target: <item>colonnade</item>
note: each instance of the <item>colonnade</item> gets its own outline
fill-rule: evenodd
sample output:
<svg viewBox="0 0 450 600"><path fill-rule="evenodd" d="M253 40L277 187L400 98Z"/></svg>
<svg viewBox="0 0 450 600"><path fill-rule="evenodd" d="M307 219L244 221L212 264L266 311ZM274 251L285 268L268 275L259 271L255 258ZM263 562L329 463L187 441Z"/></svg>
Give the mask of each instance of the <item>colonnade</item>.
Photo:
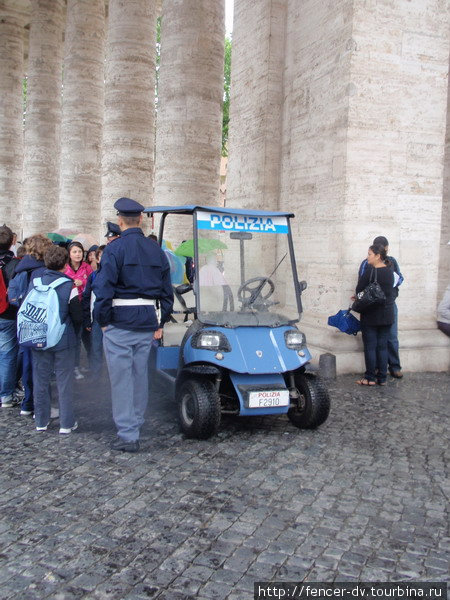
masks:
<svg viewBox="0 0 450 600"><path fill-rule="evenodd" d="M161 204L175 204L188 196L203 204L218 203L223 82L224 0L163 0L115 0L53 0L0 0L0 214L21 236L63 228L77 229L98 237L105 221L114 217L113 201L120 196L130 196L147 206L153 204L155 196ZM158 128L155 107L156 49L156 20L160 13L162 17L161 62L159 69ZM24 114L22 86L26 75L26 109ZM28 57L24 63L24 44L28 30Z"/></svg>

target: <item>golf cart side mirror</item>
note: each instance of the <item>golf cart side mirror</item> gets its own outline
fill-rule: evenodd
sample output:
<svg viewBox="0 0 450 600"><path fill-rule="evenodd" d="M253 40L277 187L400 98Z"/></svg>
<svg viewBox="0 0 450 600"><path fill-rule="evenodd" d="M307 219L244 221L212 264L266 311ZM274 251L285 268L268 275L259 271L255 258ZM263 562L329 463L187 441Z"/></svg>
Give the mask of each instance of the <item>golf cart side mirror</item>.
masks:
<svg viewBox="0 0 450 600"><path fill-rule="evenodd" d="M299 282L299 289L300 293L307 289L307 282L304 280L300 281Z"/></svg>
<svg viewBox="0 0 450 600"><path fill-rule="evenodd" d="M188 284L187 283L183 284L177 285L175 289L178 294L184 294L192 290L193 289L191 284Z"/></svg>

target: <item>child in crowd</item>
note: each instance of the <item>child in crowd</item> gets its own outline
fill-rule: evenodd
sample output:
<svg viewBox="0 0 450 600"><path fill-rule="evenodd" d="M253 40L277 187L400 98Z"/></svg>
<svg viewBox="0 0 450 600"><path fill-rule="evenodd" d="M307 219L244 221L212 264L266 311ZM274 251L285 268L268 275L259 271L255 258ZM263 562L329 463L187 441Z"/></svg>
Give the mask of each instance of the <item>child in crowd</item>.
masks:
<svg viewBox="0 0 450 600"><path fill-rule="evenodd" d="M98 322L93 319L93 308L95 300L95 295L92 290L92 285L95 278L98 273L98 269L89 275L86 287L83 293L82 299L83 313L83 327L86 331L90 332L91 338L89 361L90 372L92 377L96 377L101 371L103 359L103 332ZM96 264L100 267L101 258L105 245L101 245L95 252Z"/></svg>
<svg viewBox="0 0 450 600"><path fill-rule="evenodd" d="M56 288L59 303L60 319L65 326L62 337L56 345L48 349L38 349L32 348L34 400L35 406L36 430L41 432L46 431L50 421L50 396L49 383L52 373L55 371L60 413L60 434L67 434L77 428L73 407L73 383L76 342L75 328L81 328L82 314L81 306L76 289L71 279L65 274L68 257L67 250L53 245L45 252L44 259L46 269L41 277L43 285L48 285L61 278L67 278L67 281Z"/></svg>
<svg viewBox="0 0 450 600"><path fill-rule="evenodd" d="M68 248L69 254L69 260L64 273L71 278L78 293L78 297L81 302L83 292L86 286L88 277L93 271L90 265L83 261L84 253L84 248L80 242L75 241L70 243ZM81 339L89 356L90 350L90 333L80 326L76 330L76 349L74 373L76 379L83 379L84 377L79 368L80 364Z"/></svg>
<svg viewBox="0 0 450 600"><path fill-rule="evenodd" d="M19 261L15 258L11 249L13 242L13 231L5 225L0 228L0 400L2 408L10 408L14 406L15 402L14 394L15 390L16 380L18 345L16 331L17 307L8 303L7 289L9 285L9 281L13 278L16 267Z"/></svg>
<svg viewBox="0 0 450 600"><path fill-rule="evenodd" d="M94 272L98 268L98 263L96 257L96 252L99 246L95 244L91 246L87 252L86 257L86 261L91 267Z"/></svg>
<svg viewBox="0 0 450 600"><path fill-rule="evenodd" d="M36 277L41 277L45 270L44 257L45 252L52 246L52 242L45 236L41 234L36 234L26 239L24 243L25 254L16 267L14 279L19 278L21 273L26 273L24 283L26 291ZM21 347L19 353L21 356L21 376L25 394L21 404L20 415L31 415L34 409L33 400L33 385L32 356L31 349L27 347ZM11 297L11 286L9 291L10 301L15 303L19 307L22 300L16 299Z"/></svg>

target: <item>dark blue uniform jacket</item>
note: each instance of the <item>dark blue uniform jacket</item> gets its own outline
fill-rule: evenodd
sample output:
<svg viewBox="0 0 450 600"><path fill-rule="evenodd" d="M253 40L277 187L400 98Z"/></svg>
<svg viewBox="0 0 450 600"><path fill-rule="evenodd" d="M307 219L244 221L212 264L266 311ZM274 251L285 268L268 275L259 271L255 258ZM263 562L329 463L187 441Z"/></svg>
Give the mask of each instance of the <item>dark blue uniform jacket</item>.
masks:
<svg viewBox="0 0 450 600"><path fill-rule="evenodd" d="M111 324L120 329L142 331L154 331L163 325L168 320L173 309L173 295L169 264L164 252L157 244L145 237L141 229L133 227L122 232L121 237L107 245L103 253L99 271L93 282L92 288L96 298L94 306L94 318L102 327ZM158 323L155 307L150 305L136 306L111 306L114 298L129 299L143 298L160 300L161 317Z"/></svg>

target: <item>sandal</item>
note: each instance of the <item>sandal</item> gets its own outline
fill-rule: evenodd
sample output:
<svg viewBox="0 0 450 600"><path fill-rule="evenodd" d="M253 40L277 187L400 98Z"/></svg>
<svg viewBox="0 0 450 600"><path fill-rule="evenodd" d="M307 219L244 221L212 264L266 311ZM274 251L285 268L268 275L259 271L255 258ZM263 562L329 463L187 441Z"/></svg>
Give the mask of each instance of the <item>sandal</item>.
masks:
<svg viewBox="0 0 450 600"><path fill-rule="evenodd" d="M374 386L377 384L373 381L370 381L365 378L363 378L355 382L359 385L366 386Z"/></svg>
<svg viewBox="0 0 450 600"><path fill-rule="evenodd" d="M386 386L386 381L382 381L381 383L381 381L377 381L377 384L381 386Z"/></svg>

